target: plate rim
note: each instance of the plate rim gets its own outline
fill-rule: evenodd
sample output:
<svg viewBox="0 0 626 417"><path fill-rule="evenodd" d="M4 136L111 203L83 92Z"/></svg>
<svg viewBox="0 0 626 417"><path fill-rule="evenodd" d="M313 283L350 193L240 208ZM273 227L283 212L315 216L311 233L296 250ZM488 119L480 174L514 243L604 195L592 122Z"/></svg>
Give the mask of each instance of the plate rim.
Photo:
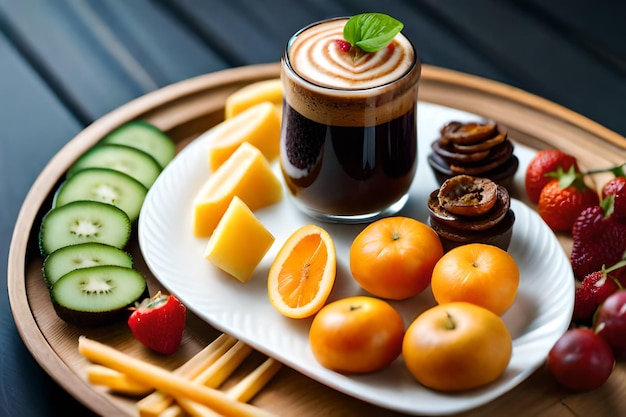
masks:
<svg viewBox="0 0 626 417"><path fill-rule="evenodd" d="M170 164L148 193L144 204L148 211L143 210L138 223L138 238L142 256L158 280L171 292L175 294L192 310L211 325L244 340L256 349L283 362L288 359L287 365L323 384L351 396L394 411L416 415L434 415L464 412L489 402L513 389L527 378L540 366L542 361L537 361L527 368L519 369L502 385L496 385L494 389L484 388L479 396L473 396L474 392L465 394L460 398L466 398L468 402L457 401L458 396L424 390L426 396L442 397L453 401L448 406L414 407L385 398L381 395L372 395L372 391L358 392L358 386L363 376L341 375L326 370L319 367L308 368L297 359L306 360L307 354L297 352L291 348L286 356L271 336L277 332L272 331L268 339L257 339L264 334L247 335L243 328L252 319L252 327L269 324L252 315L244 309L241 314L229 307L222 311L206 306L217 300L210 295L211 291L200 301L185 289L185 277L192 277L194 288L202 287L201 272L195 268L202 262L199 250L192 270L186 266L190 260L187 256L192 248L198 247L208 239L192 237L191 226L184 233L186 223L190 223L189 215L194 193L211 174L204 165L203 151L207 149L211 136L210 131L195 140ZM552 299L564 303L565 310L559 311L558 317L535 316L529 324L534 324L536 320L543 318L541 326L519 335L528 336L538 329L542 329L540 340L554 343L569 325L574 300L574 277L571 268L563 272L562 267L569 268L569 261L561 244L534 210L522 201L512 198L512 205L515 209L517 227L523 227L523 232L514 228L512 245L520 243L520 232L528 239L528 228L532 227L549 241L550 255L555 249L561 256L558 261L559 270L549 270L556 274L563 286ZM319 224L333 234L340 226L297 216L299 220ZM278 203L283 210L298 213L297 209L290 205L286 191L283 200ZM517 336L513 341L515 351L519 348L528 348L527 342L517 340ZM213 281L220 280L219 271L212 275L210 267L206 272L210 274ZM428 110L439 112L453 109L439 106ZM182 235L182 241L163 246L160 242L171 242ZM172 258L181 247L184 259ZM275 214L285 213L276 210L276 204L267 208ZM229 288L219 293L226 295L238 290ZM302 336L296 336L296 344L302 348ZM424 166L420 172L426 175L433 175ZM420 164L425 166L425 154L420 156ZM529 343L534 345L540 343L535 336ZM273 249L279 248L281 243L277 238ZM187 175L190 181L181 181L181 175ZM279 170L275 161L272 166L278 175ZM521 358L513 356L512 363L519 362ZM364 376L369 379L376 378L377 374ZM350 225L351 230L365 225ZM341 382L351 381L348 388ZM419 111L420 117L424 117L423 108ZM276 226L276 220L266 225ZM527 243L521 249L534 246ZM294 320L295 325L299 327L300 321ZM261 219L269 217L266 211ZM242 288L242 292L248 290L250 286ZM446 121L455 116L445 116ZM555 332L544 333L549 328ZM303 224L295 224L294 230ZM260 275L252 278L260 281ZM263 287L257 281L254 286ZM174 219L168 224L165 219ZM427 146L422 145L421 153ZM520 224L524 220L531 223ZM171 256L163 257L163 252ZM187 213L181 214L186 207Z"/></svg>

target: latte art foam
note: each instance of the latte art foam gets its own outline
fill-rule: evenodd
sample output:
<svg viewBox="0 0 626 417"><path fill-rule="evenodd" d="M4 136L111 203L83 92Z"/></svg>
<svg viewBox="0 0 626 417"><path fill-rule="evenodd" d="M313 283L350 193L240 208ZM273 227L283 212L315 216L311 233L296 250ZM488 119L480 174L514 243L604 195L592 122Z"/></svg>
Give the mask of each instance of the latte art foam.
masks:
<svg viewBox="0 0 626 417"><path fill-rule="evenodd" d="M345 89L365 89L380 86L396 80L406 74L413 64L415 59L412 44L401 34L397 35L390 46L373 53L366 53L355 60L352 55L339 48L337 41L343 39L343 30L346 20L339 19L326 22L315 26L301 33L294 39L289 47L289 58L291 66L298 75L312 83L325 87Z"/></svg>

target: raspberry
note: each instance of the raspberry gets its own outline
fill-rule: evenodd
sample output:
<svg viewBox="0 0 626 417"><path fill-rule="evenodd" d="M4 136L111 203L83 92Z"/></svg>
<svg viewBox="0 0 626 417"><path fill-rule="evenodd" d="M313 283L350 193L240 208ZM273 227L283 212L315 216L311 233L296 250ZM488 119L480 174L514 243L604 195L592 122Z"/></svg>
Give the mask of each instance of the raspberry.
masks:
<svg viewBox="0 0 626 417"><path fill-rule="evenodd" d="M626 177L619 177L615 177L606 182L602 188L601 193L603 199L610 195L619 193L623 188L626 192Z"/></svg>
<svg viewBox="0 0 626 417"><path fill-rule="evenodd" d="M339 39L335 41L335 42L339 50L340 50L343 52L347 53L349 52L351 48L351 44L347 41L342 39Z"/></svg>
<svg viewBox="0 0 626 417"><path fill-rule="evenodd" d="M590 324L594 314L599 305L607 298L621 287L616 278L604 270L595 271L585 276L580 286L576 289L573 316L573 320L576 322Z"/></svg>
<svg viewBox="0 0 626 417"><path fill-rule="evenodd" d="M603 206L596 205L583 210L575 221L572 230L573 245L570 259L575 276L579 279L595 271L599 270L605 265L612 265L623 259L626 253L626 220L612 215L607 217Z"/></svg>

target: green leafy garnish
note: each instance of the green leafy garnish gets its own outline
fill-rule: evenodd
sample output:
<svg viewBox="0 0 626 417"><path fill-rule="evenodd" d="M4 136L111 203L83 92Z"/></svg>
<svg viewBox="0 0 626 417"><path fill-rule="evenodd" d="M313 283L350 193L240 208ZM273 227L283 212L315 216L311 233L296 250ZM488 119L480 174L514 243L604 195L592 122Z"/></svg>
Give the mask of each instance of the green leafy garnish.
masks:
<svg viewBox="0 0 626 417"><path fill-rule="evenodd" d="M393 39L404 27L403 23L390 16L380 13L364 13L353 16L349 19L344 27L343 32L344 39L351 44L352 47L357 47L366 52L375 52L386 47Z"/></svg>

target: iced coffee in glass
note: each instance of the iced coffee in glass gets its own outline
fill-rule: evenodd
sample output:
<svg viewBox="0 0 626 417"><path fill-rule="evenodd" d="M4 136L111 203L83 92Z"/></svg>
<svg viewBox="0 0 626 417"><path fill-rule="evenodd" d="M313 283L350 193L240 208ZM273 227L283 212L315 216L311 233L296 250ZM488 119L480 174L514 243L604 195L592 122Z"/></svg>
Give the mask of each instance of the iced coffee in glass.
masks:
<svg viewBox="0 0 626 417"><path fill-rule="evenodd" d="M417 167L417 93L421 67L417 54L411 42L402 33L398 33L389 44L379 51L355 54L343 37L343 28L348 18L337 18L315 23L302 29L289 40L281 62L281 75L284 97L280 152L281 169L293 200L298 207L309 215L325 221L354 223L365 222L396 213L405 205Z"/></svg>

